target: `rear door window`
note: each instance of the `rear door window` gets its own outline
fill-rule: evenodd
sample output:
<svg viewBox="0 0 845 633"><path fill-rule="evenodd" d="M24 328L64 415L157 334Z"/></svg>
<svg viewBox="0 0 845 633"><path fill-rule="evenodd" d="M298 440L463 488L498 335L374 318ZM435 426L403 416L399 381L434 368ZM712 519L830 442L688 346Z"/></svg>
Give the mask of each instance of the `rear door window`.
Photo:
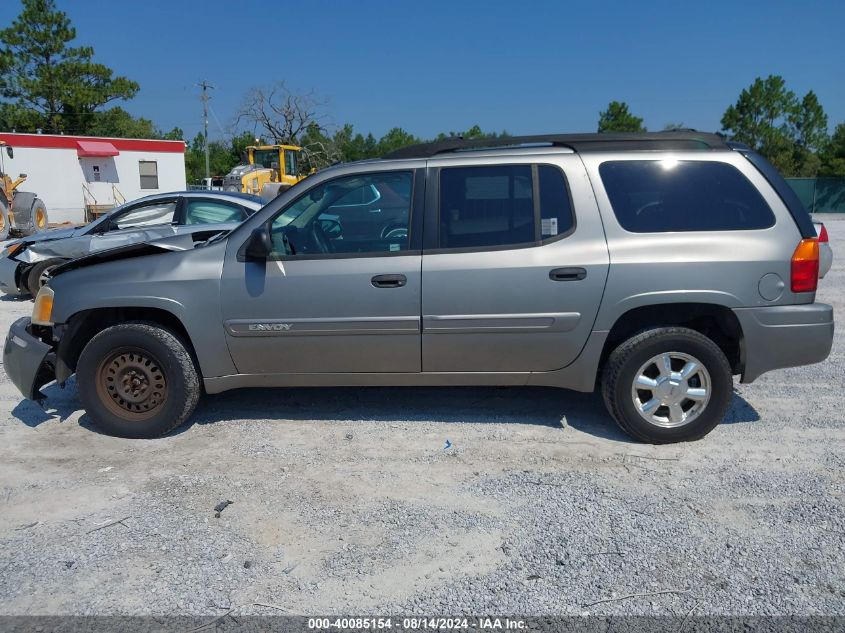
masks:
<svg viewBox="0 0 845 633"><path fill-rule="evenodd" d="M763 197L741 172L730 164L711 161L644 160L602 162L599 168L600 175L617 220L625 230L637 233L741 230L765 229L774 225L775 217Z"/></svg>
<svg viewBox="0 0 845 633"><path fill-rule="evenodd" d="M567 234L574 224L569 192L563 172L559 168L549 165L506 165L492 166L444 168L440 170L439 195L439 249L476 249L529 246Z"/></svg>
<svg viewBox="0 0 845 633"><path fill-rule="evenodd" d="M185 204L185 217L184 224L189 225L239 222L246 218L245 210L239 205L221 201L201 199L186 199Z"/></svg>

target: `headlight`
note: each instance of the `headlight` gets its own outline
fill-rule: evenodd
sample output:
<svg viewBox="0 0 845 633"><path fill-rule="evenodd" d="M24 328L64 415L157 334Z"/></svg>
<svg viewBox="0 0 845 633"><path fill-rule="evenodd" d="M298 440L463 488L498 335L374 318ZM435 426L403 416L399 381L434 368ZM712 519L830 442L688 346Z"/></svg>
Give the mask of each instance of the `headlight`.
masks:
<svg viewBox="0 0 845 633"><path fill-rule="evenodd" d="M54 296L54 292L50 287L45 285L39 291L35 299L33 309L31 321L34 325L49 326L55 325L51 321Z"/></svg>
<svg viewBox="0 0 845 633"><path fill-rule="evenodd" d="M7 258L11 257L18 252L23 248L24 244L23 242L17 242L10 244L0 252L0 257Z"/></svg>

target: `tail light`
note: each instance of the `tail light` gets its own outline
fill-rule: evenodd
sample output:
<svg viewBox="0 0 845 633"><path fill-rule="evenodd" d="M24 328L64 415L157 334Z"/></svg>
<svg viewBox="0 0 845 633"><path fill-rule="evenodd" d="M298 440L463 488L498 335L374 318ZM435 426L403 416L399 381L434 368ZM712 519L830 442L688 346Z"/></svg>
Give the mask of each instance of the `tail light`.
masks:
<svg viewBox="0 0 845 633"><path fill-rule="evenodd" d="M821 229L818 236L818 243L828 243L829 241L828 233L823 223Z"/></svg>
<svg viewBox="0 0 845 633"><path fill-rule="evenodd" d="M806 292L813 292L817 289L819 269L819 239L813 238L811 239L803 239L796 248L791 259L791 289L793 293Z"/></svg>

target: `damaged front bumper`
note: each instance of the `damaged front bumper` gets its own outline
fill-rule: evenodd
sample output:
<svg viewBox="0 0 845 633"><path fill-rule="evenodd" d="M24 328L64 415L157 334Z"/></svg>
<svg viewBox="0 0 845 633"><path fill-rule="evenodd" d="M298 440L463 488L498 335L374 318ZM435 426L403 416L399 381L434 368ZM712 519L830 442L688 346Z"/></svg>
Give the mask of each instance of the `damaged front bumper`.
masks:
<svg viewBox="0 0 845 633"><path fill-rule="evenodd" d="M4 367L8 377L21 393L25 397L32 400L42 400L47 398L39 389L55 379L56 356L55 347L46 343L32 333L32 326L30 317L23 317L13 323L8 333L3 354Z"/></svg>
<svg viewBox="0 0 845 633"><path fill-rule="evenodd" d="M19 295L26 294L18 287L19 279L19 268L22 263L7 257L0 257L0 292L11 295Z"/></svg>

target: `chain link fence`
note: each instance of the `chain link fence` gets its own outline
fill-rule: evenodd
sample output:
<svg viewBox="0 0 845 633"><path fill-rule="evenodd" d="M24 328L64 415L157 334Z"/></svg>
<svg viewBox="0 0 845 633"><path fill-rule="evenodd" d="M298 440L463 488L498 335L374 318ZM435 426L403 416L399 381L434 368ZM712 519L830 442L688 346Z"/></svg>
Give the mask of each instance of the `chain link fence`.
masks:
<svg viewBox="0 0 845 633"><path fill-rule="evenodd" d="M787 181L796 193L810 213L845 213L845 179L837 178L786 178Z"/></svg>

